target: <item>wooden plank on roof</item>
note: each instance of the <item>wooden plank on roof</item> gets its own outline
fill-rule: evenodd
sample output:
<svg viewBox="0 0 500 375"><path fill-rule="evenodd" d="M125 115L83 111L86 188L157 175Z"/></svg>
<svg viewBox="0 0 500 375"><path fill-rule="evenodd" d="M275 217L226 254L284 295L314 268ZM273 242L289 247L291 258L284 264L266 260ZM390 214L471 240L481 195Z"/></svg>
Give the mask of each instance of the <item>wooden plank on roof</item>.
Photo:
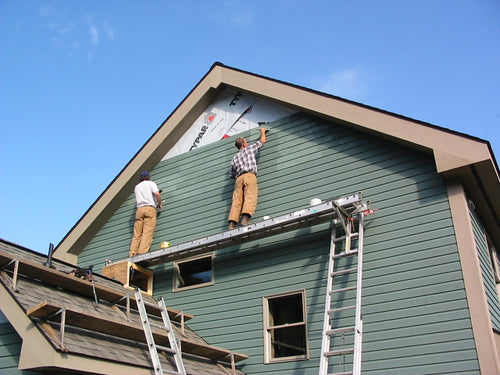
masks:
<svg viewBox="0 0 500 375"><path fill-rule="evenodd" d="M85 311L72 306L71 308L65 308L66 318L66 324L68 325L103 333L118 337L139 341L145 341L144 333L142 325L130 322L121 321L105 316L99 315L90 311ZM32 318L44 319L61 310L63 306L44 301L33 307L27 311L27 315Z"/></svg>
<svg viewBox="0 0 500 375"><path fill-rule="evenodd" d="M183 352L186 352L196 354L200 356L224 362L231 362L231 352L234 356L234 361L238 362L249 358L249 356L239 353L232 352L221 348L209 345L201 345L193 342L187 341L182 340L181 347Z"/></svg>
<svg viewBox="0 0 500 375"><path fill-rule="evenodd" d="M145 342L145 335L142 325L137 323L118 320L109 316L101 315L90 310L85 311L74 307L65 308L66 320L67 325L74 326L114 336L141 342ZM198 343L182 338L181 339L181 347L183 352L192 354L220 361L231 362L231 355L235 356L233 361L237 362L248 358L248 356L206 344ZM53 303L47 301L43 301L27 311L27 315L31 318L37 318L42 320L51 316L61 310L63 306ZM156 341L162 345L167 345L168 341L168 337L166 331L153 327L151 328Z"/></svg>
<svg viewBox="0 0 500 375"><path fill-rule="evenodd" d="M24 258L20 258L15 255L0 250L0 268L6 265L11 261L18 258L19 264L18 273L41 281L46 284L58 287L62 287L63 289L94 298L94 288L99 299L105 300L113 304L126 305L126 298L128 294L133 307L137 307L136 301L134 296L126 290L122 290L122 286L116 289L110 287L99 283L98 279L93 283L87 280L81 279L60 270L47 267L32 260ZM145 303L147 312L160 317L161 309L157 304L150 301ZM181 320L181 312L167 307L170 318L175 321ZM189 314L183 313L185 321L194 318Z"/></svg>

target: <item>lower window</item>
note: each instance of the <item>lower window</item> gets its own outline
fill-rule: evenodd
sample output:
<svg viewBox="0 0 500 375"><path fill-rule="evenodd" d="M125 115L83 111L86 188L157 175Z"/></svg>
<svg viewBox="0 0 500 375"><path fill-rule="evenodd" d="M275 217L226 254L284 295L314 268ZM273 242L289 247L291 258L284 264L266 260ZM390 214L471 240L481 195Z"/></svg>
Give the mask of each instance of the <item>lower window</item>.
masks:
<svg viewBox="0 0 500 375"><path fill-rule="evenodd" d="M210 255L174 262L174 291L210 285L214 284L213 260L214 256L211 253Z"/></svg>
<svg viewBox="0 0 500 375"><path fill-rule="evenodd" d="M305 290L264 297L263 301L264 323L264 355L266 363L284 361L303 359L307 359L308 353L307 332L306 327Z"/></svg>

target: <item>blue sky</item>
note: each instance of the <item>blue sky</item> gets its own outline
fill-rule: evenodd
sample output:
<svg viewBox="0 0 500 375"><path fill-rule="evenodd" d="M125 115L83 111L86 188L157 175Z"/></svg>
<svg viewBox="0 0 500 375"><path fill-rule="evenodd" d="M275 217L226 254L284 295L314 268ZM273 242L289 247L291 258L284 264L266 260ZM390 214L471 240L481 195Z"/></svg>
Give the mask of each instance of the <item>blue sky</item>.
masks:
<svg viewBox="0 0 500 375"><path fill-rule="evenodd" d="M498 162L500 150L500 2L493 0L405 0L245 1L69 0L39 1L0 0L0 238L46 253L50 242L57 245L127 163L216 61L257 74L322 91L490 141Z"/></svg>

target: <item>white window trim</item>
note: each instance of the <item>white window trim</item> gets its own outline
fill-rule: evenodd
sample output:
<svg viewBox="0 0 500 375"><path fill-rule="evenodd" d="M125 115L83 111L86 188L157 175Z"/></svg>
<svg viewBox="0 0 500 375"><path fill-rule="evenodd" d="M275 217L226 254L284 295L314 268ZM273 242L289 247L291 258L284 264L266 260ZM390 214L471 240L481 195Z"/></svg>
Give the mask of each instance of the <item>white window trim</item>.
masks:
<svg viewBox="0 0 500 375"><path fill-rule="evenodd" d="M214 285L215 281L214 262L214 253L209 253L211 254L206 254L199 256L181 260L175 261L173 263L173 286L172 288L173 292L182 291L197 288ZM179 287L178 282L180 271L178 265L201 259L208 258L209 256L211 259L211 281L203 283L188 286L184 287Z"/></svg>
<svg viewBox="0 0 500 375"><path fill-rule="evenodd" d="M264 364L295 361L300 360L305 360L309 358L309 345L307 325L306 295L306 291L303 289L295 291L277 294L265 296L262 300L263 304L263 323L264 345ZM287 357L273 358L271 354L272 349L271 338L271 331L274 329L284 327L293 327L296 326L304 326L305 335L306 351L306 355L291 356ZM302 296L303 322L300 322L277 326L268 326L269 318L269 307L268 300L271 299L287 296L301 294Z"/></svg>
<svg viewBox="0 0 500 375"><path fill-rule="evenodd" d="M500 282L500 267L498 255L497 251L495 247L492 243L491 241L487 241L488 246L489 250L490 260L491 258L492 268L493 272L495 281L498 285Z"/></svg>
<svg viewBox="0 0 500 375"><path fill-rule="evenodd" d="M488 235L486 235L486 241L488 248L492 269L495 284L497 293L497 297L500 302L500 269L499 254L496 248Z"/></svg>

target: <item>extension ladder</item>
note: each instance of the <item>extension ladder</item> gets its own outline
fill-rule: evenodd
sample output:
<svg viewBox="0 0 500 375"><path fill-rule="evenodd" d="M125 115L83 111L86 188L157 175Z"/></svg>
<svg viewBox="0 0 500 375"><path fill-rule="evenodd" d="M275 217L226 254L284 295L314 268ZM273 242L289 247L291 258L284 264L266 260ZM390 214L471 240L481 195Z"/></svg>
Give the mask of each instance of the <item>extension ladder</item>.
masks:
<svg viewBox="0 0 500 375"><path fill-rule="evenodd" d="M348 213L339 206L336 206L337 217L333 222L330 250L326 296L319 375L359 375L361 371L362 333L362 317L361 312L363 249L363 221L365 212ZM345 305L341 303L347 299L354 299L352 295L355 291L355 305ZM356 276L356 283L353 287L352 275ZM346 320L354 324L345 324ZM356 248L352 248L353 244L357 244ZM352 371L348 370L352 363ZM338 360L333 364L334 358Z"/></svg>
<svg viewBox="0 0 500 375"><path fill-rule="evenodd" d="M158 298L158 304L160 308L163 322L163 326L150 322L148 316L140 288L135 291L135 297L148 346L152 361L155 373L155 375L162 375L166 373L181 375L186 375L186 371L183 364L181 350L173 331L173 329L163 297ZM166 347L158 345L155 343L151 327L155 326L166 331L170 347ZM173 356L177 371L163 370L162 367L159 355L159 350L169 353Z"/></svg>

